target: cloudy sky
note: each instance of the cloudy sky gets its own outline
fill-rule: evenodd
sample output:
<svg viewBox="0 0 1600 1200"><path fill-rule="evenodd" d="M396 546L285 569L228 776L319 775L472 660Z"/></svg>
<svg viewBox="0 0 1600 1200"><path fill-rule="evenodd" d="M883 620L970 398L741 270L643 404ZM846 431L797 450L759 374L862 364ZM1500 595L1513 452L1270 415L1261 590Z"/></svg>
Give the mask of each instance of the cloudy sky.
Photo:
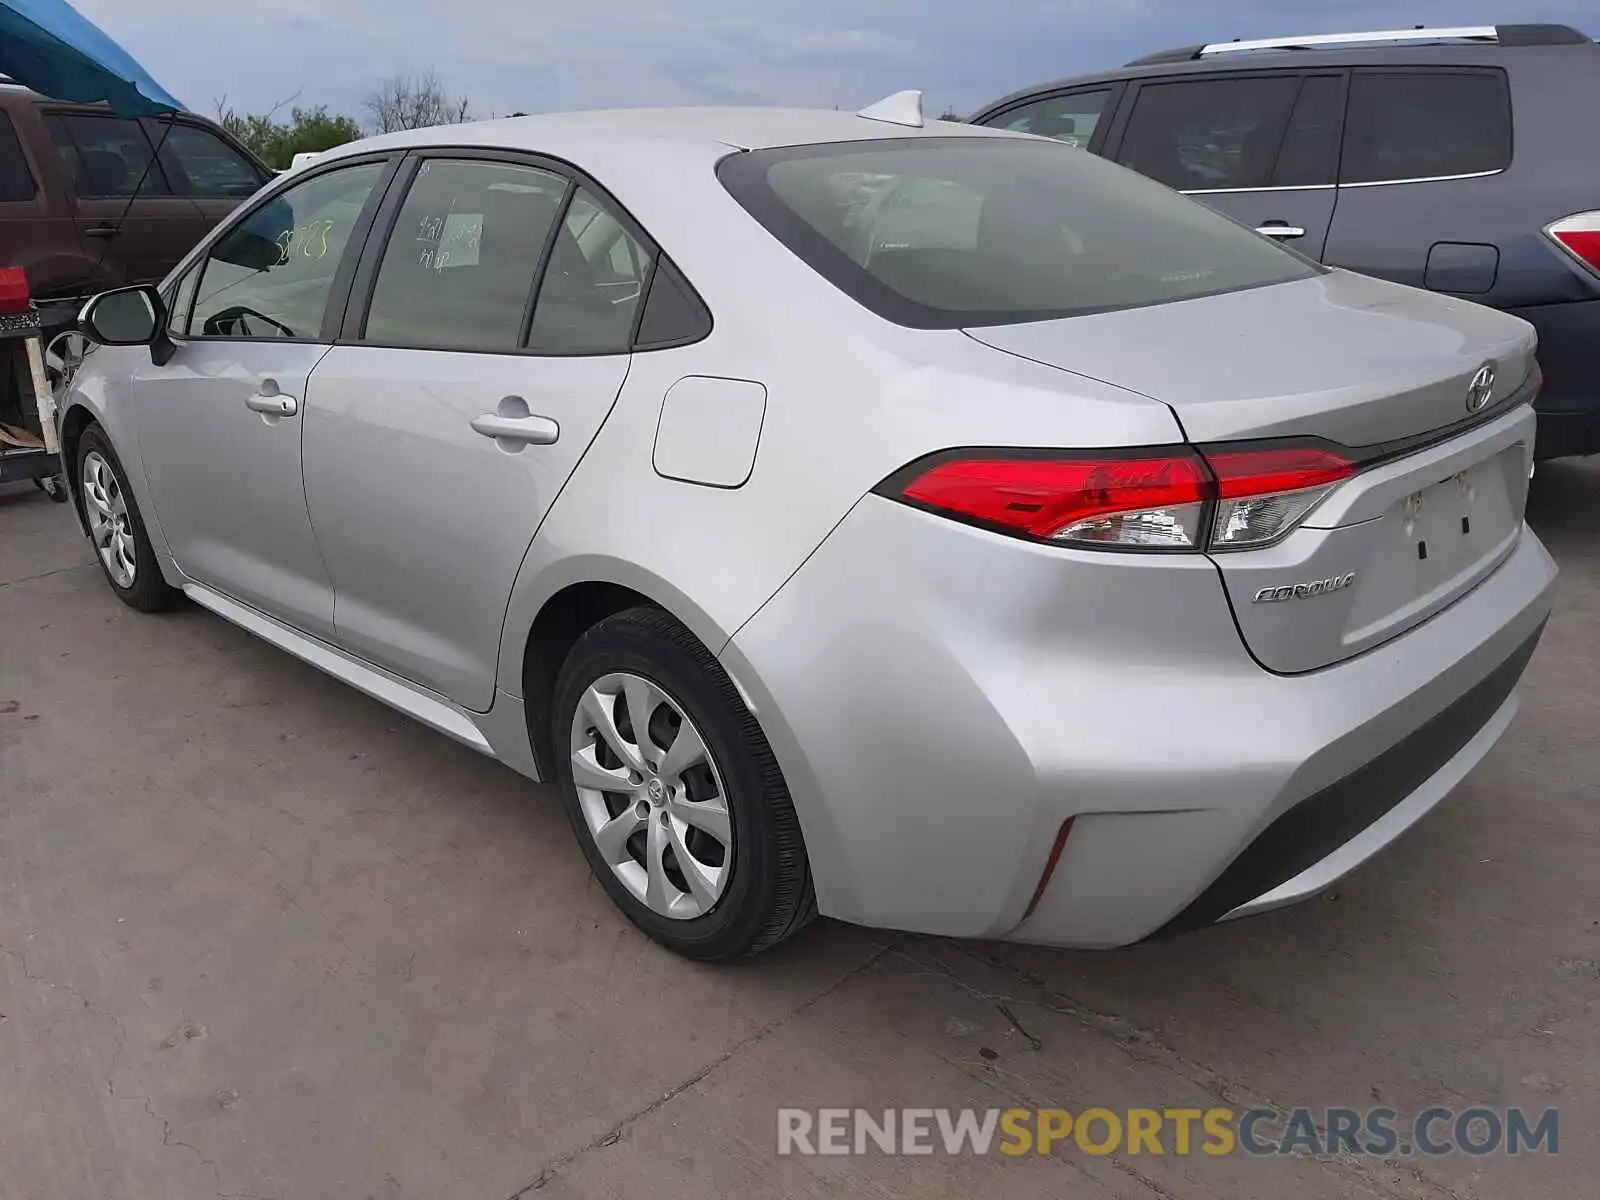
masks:
<svg viewBox="0 0 1600 1200"><path fill-rule="evenodd" d="M1594 0L1408 0L1396 5L1367 0L792 0L277 0L267 5L210 0L75 0L77 7L131 51L161 83L193 109L208 113L223 94L236 109L259 109L298 92L302 103L322 103L356 114L373 81L396 72L434 70L482 114L604 106L715 103L768 103L857 107L904 87L921 87L930 106L965 112L1017 86L1125 61L1150 50L1208 40L1324 31L1523 20L1570 23L1600 35Z"/></svg>

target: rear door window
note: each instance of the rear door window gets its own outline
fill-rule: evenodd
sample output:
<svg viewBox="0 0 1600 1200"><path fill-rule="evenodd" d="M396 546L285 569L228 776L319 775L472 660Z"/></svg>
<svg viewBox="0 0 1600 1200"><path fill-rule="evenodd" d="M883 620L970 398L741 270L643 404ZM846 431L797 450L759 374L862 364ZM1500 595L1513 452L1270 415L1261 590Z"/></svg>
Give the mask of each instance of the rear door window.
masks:
<svg viewBox="0 0 1600 1200"><path fill-rule="evenodd" d="M1105 113L1113 89L1108 87L1041 99L1009 110L982 123L988 126L1048 137L1081 148L1088 149Z"/></svg>
<svg viewBox="0 0 1600 1200"><path fill-rule="evenodd" d="M165 196L173 194L163 171L153 157L153 150L140 121L100 115L57 114L46 117L46 126L61 155L77 196L92 197Z"/></svg>
<svg viewBox="0 0 1600 1200"><path fill-rule="evenodd" d="M6 114L0 112L0 202L30 201L36 197L36 185L11 120Z"/></svg>
<svg viewBox="0 0 1600 1200"><path fill-rule="evenodd" d="M163 164L171 169L175 189L188 196L211 198L243 198L253 194L265 180L247 159L213 132L175 121L165 130L157 129L155 136L161 140Z"/></svg>
<svg viewBox="0 0 1600 1200"><path fill-rule="evenodd" d="M652 253L599 198L585 188L577 189L565 218L556 232L538 296L528 344L533 352L554 355L624 353L630 348L636 317L652 263Z"/></svg>
<svg viewBox="0 0 1600 1200"><path fill-rule="evenodd" d="M1116 161L1178 190L1195 191L1270 187L1272 172L1300 86L1296 76L1259 76L1157 83L1140 86Z"/></svg>
<svg viewBox="0 0 1600 1200"><path fill-rule="evenodd" d="M365 323L363 340L412 348L511 352L520 346L539 267L569 187L566 177L545 169L497 161L424 159L399 211L380 266Z"/></svg>
<svg viewBox="0 0 1600 1200"><path fill-rule="evenodd" d="M1499 71L1396 71L1358 70L1351 79L1340 183L1378 183L1434 179L1493 172L1509 166L1512 149L1511 107L1506 77Z"/></svg>

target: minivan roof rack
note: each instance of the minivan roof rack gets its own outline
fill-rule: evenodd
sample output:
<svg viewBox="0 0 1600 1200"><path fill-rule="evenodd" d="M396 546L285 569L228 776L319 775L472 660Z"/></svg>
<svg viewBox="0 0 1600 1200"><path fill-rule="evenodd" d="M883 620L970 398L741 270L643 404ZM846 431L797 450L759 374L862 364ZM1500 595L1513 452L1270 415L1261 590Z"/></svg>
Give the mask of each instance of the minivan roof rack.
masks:
<svg viewBox="0 0 1600 1200"><path fill-rule="evenodd" d="M1506 24L1497 25L1442 27L1426 27L1243 40L1187 46L1148 55L1132 61L1127 66L1139 66L1191 61L1223 54L1256 51L1356 47L1386 43L1445 43L1458 42L1521 46L1591 44L1593 39L1573 27L1556 24Z"/></svg>

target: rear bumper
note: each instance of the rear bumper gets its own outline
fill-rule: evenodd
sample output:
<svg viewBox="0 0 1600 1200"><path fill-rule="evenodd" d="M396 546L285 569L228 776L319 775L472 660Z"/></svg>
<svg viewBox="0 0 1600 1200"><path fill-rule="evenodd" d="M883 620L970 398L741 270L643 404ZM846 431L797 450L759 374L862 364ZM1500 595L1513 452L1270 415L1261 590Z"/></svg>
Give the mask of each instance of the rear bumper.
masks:
<svg viewBox="0 0 1600 1200"><path fill-rule="evenodd" d="M1250 659L1233 624L1216 570L1206 560L1073 552L1000 538L872 496L865 498L771 602L726 646L721 659L747 694L785 772L805 834L822 912L847 921L926 932L1078 946L1126 945L1154 933L1288 902L1325 886L1372 855L1435 804L1482 757L1511 720L1513 688L1549 612L1556 566L1526 528L1501 567L1449 608L1380 648L1321 671L1275 676ZM1045 877L1061 828L1072 826L1054 869Z"/></svg>
<svg viewBox="0 0 1600 1200"><path fill-rule="evenodd" d="M1538 356L1544 376L1544 387L1534 406L1540 417L1536 453L1538 459L1600 453L1600 299L1507 310L1535 325L1539 337Z"/></svg>

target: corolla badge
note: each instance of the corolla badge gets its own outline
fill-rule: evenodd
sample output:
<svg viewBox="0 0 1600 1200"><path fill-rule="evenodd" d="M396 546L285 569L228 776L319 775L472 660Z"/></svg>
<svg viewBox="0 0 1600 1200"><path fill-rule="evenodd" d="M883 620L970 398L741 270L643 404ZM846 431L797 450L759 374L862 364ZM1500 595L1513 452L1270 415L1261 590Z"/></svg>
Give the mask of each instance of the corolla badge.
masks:
<svg viewBox="0 0 1600 1200"><path fill-rule="evenodd" d="M1263 588L1256 592L1253 599L1253 603L1269 603L1300 599L1321 595L1351 587L1356 577L1353 572L1324 579L1274 587Z"/></svg>
<svg viewBox="0 0 1600 1200"><path fill-rule="evenodd" d="M1470 382L1466 402L1467 411L1475 413L1482 410L1488 403L1492 395L1496 376L1494 365L1486 364L1478 370Z"/></svg>

